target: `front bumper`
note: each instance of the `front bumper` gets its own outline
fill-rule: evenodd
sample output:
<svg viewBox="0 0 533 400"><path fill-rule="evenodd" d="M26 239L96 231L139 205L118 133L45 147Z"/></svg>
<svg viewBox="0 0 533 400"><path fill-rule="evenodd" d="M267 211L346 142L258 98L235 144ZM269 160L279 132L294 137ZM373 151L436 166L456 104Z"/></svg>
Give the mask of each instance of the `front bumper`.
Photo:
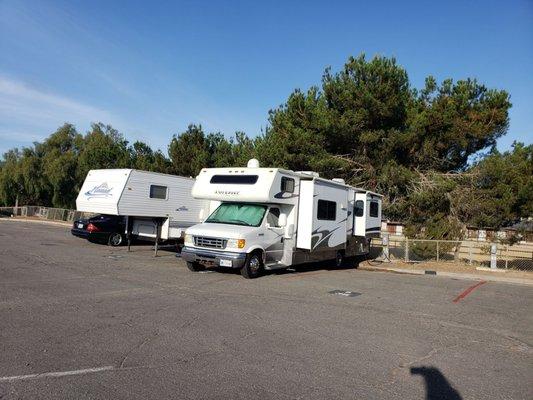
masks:
<svg viewBox="0 0 533 400"><path fill-rule="evenodd" d="M239 253L208 249L203 249L184 246L179 256L186 261L191 262L197 262L206 265L210 265L221 266L221 259L225 263L231 262L231 266L227 265L222 265L222 266L226 267L239 269L243 267L246 261L246 253Z"/></svg>

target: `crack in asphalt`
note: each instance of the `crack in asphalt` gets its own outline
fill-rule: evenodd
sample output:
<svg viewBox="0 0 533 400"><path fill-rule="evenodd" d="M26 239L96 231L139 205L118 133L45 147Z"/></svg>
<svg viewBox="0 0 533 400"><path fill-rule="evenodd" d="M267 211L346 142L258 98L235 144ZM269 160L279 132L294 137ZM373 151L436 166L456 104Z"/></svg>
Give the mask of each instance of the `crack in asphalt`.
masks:
<svg viewBox="0 0 533 400"><path fill-rule="evenodd" d="M154 331L153 333L142 340L139 344L134 346L124 355L119 364L118 368L121 369L123 368L125 363L129 356L135 352L136 351L140 350L143 346L152 341L156 339L155 338L159 336L159 332L158 331Z"/></svg>

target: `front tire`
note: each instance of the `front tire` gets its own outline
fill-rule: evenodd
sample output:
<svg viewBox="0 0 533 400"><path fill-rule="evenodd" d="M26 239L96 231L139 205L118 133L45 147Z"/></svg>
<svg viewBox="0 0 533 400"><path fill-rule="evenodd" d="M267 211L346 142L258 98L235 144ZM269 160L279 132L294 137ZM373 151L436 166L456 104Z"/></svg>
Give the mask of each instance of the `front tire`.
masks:
<svg viewBox="0 0 533 400"><path fill-rule="evenodd" d="M192 262L188 261L186 264L188 269L193 272L197 272L205 270L205 266L201 264L196 262Z"/></svg>
<svg viewBox="0 0 533 400"><path fill-rule="evenodd" d="M249 279L254 279L260 276L263 268L263 263L261 253L255 252L248 256L245 265L241 269L241 274L244 278Z"/></svg>
<svg viewBox="0 0 533 400"><path fill-rule="evenodd" d="M123 242L123 238L121 234L119 233L112 233L109 237L108 241L108 245L115 247L120 246Z"/></svg>

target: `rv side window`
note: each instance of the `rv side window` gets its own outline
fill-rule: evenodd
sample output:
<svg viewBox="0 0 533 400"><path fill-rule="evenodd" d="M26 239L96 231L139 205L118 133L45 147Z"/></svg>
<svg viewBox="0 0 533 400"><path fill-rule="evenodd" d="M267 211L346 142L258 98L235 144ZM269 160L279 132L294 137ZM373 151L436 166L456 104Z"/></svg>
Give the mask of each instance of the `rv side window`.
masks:
<svg viewBox="0 0 533 400"><path fill-rule="evenodd" d="M165 186L154 185L150 185L150 198L161 199L166 199L167 197L167 187Z"/></svg>
<svg viewBox="0 0 533 400"><path fill-rule="evenodd" d="M320 220L332 220L332 221L336 220L336 203L331 201L322 200L318 200L317 215L317 219Z"/></svg>
<svg viewBox="0 0 533 400"><path fill-rule="evenodd" d="M282 177L281 180L281 191L284 192L293 193L294 191L295 182L294 179L285 177Z"/></svg>
<svg viewBox="0 0 533 400"><path fill-rule="evenodd" d="M354 213L356 217L362 217L364 214L364 202L361 200L357 200L355 203L354 209Z"/></svg>
<svg viewBox="0 0 533 400"><path fill-rule="evenodd" d="M213 175L209 183L220 184L248 184L248 185L256 183L258 179L258 175Z"/></svg>
<svg viewBox="0 0 533 400"><path fill-rule="evenodd" d="M369 213L370 217L378 217L379 204L375 201L371 201L370 204L370 211Z"/></svg>
<svg viewBox="0 0 533 400"><path fill-rule="evenodd" d="M267 216L267 224L268 222L271 227L279 227L279 218L280 212L279 208L270 208L268 213Z"/></svg>

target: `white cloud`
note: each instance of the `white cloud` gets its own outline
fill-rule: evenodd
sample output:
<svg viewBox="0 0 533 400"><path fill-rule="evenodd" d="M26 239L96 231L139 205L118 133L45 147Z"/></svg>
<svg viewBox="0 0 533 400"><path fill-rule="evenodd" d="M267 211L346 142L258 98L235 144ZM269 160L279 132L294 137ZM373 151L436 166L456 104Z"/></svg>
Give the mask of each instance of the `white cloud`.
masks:
<svg viewBox="0 0 533 400"><path fill-rule="evenodd" d="M10 140L12 141L16 138L16 142L25 143L31 143L35 141L39 141L41 139L40 135L28 132L4 130L0 130L0 139Z"/></svg>
<svg viewBox="0 0 533 400"><path fill-rule="evenodd" d="M118 122L109 112L67 97L38 89L19 81L0 76L0 118L4 125L28 125L50 129L55 128L67 121L84 126L94 121L100 121L108 123ZM50 132L42 132L45 134Z"/></svg>

